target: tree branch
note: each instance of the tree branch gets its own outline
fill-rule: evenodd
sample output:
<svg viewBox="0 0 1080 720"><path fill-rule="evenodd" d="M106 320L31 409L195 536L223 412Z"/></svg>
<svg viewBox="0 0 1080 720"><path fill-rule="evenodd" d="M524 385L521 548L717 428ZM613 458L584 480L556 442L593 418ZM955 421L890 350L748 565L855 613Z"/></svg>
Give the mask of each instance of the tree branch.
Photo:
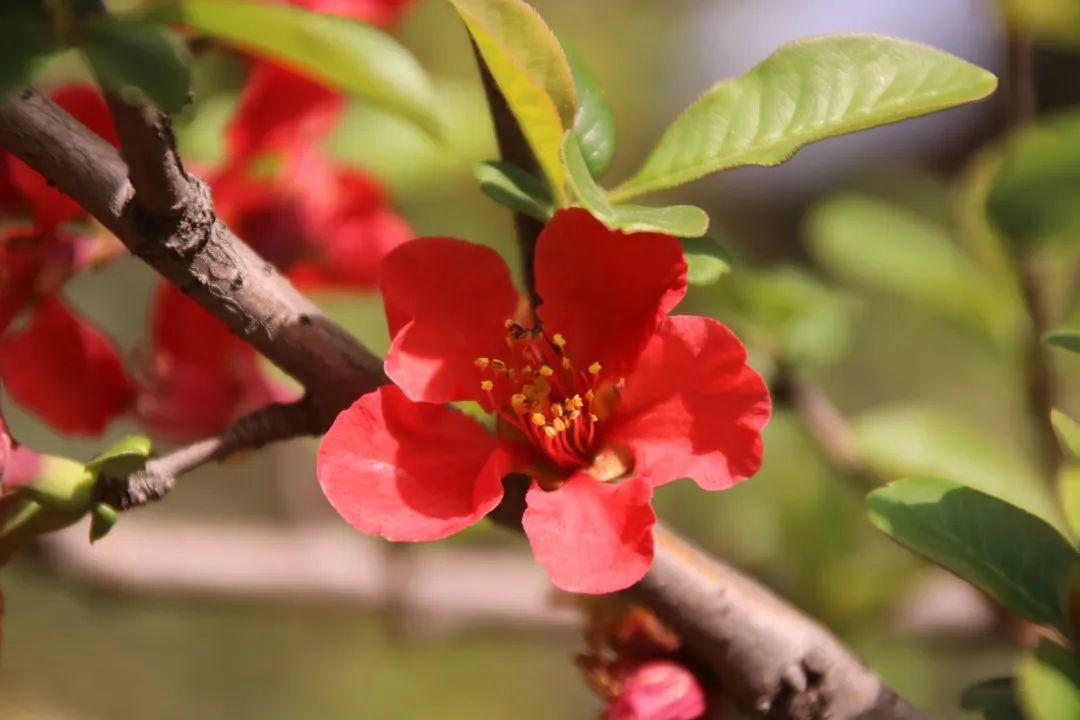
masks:
<svg viewBox="0 0 1080 720"><path fill-rule="evenodd" d="M188 189L183 204L174 207L178 188L158 187L178 179L173 171L151 172L148 167L135 174L147 195L137 197L128 176L128 168L115 150L48 99L29 89L0 101L0 144L77 200L134 253L183 290L307 389L323 429L354 399L385 382L380 360L324 315L269 264L248 247L217 218L207 185L193 176L187 176ZM152 144L133 117L118 123L129 155L138 167L171 155L170 151L144 152L139 149Z"/></svg>

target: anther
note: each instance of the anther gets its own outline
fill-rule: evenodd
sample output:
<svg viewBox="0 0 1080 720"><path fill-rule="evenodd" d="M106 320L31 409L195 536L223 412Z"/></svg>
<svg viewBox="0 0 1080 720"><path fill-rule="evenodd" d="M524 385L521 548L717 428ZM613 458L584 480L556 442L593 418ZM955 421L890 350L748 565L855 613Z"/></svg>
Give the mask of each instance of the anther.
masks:
<svg viewBox="0 0 1080 720"><path fill-rule="evenodd" d="M546 426L546 417L542 413L536 412L531 417L532 422L537 426Z"/></svg>
<svg viewBox="0 0 1080 720"><path fill-rule="evenodd" d="M542 365L539 369L539 373L544 377L551 377L554 373L553 369L549 366L545 364L546 365Z"/></svg>
<svg viewBox="0 0 1080 720"><path fill-rule="evenodd" d="M553 427L556 432L561 432L565 431L567 427L565 423L559 416L553 419L551 427Z"/></svg>
<svg viewBox="0 0 1080 720"><path fill-rule="evenodd" d="M586 391L585 395L585 399L590 402L591 402L595 399L595 395L593 391L591 389Z"/></svg>
<svg viewBox="0 0 1080 720"><path fill-rule="evenodd" d="M564 413L564 408L558 404L553 404L552 407L552 411L556 418L562 417Z"/></svg>
<svg viewBox="0 0 1080 720"><path fill-rule="evenodd" d="M601 370L601 364L598 362L594 362L589 365L587 369L589 373L595 376L599 374Z"/></svg>
<svg viewBox="0 0 1080 720"><path fill-rule="evenodd" d="M590 419L594 422L599 422L599 417L595 414L590 413Z"/></svg>
<svg viewBox="0 0 1080 720"><path fill-rule="evenodd" d="M556 346L560 348L564 347L566 343L564 336L559 333L555 333L552 338L552 343Z"/></svg>
<svg viewBox="0 0 1080 720"><path fill-rule="evenodd" d="M563 357L561 360L562 367L568 370L572 367L572 363L569 357Z"/></svg>
<svg viewBox="0 0 1080 720"><path fill-rule="evenodd" d="M475 366L482 370L487 369L490 363L490 359L486 357L479 357L474 360Z"/></svg>
<svg viewBox="0 0 1080 720"><path fill-rule="evenodd" d="M480 384L482 390L488 392L493 390L494 384L491 380L483 380Z"/></svg>
<svg viewBox="0 0 1080 720"><path fill-rule="evenodd" d="M518 393L511 396L511 405L515 412L520 413L524 412L526 407L527 399L525 395Z"/></svg>
<svg viewBox="0 0 1080 720"><path fill-rule="evenodd" d="M544 431L548 438L554 438L558 433L553 426L545 426Z"/></svg>

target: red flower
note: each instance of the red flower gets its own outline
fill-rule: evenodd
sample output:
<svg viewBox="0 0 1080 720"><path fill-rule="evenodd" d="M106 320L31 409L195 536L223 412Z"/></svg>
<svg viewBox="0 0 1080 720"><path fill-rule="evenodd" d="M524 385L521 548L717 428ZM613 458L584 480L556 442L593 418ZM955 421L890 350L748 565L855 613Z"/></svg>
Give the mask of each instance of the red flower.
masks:
<svg viewBox="0 0 1080 720"><path fill-rule="evenodd" d="M316 12L347 17L370 24L382 27L388 26L396 22L411 0L278 0L283 2L308 9Z"/></svg>
<svg viewBox="0 0 1080 720"><path fill-rule="evenodd" d="M156 434L177 441L193 440L221 430L237 417L275 400L284 399L284 391L269 380L259 367L256 352L251 346L231 333L225 325L170 283L161 283L153 310L151 346L144 379L140 384L136 410L142 422Z"/></svg>
<svg viewBox="0 0 1080 720"><path fill-rule="evenodd" d="M761 463L761 432L771 411L763 379L747 365L744 347L724 325L704 317L665 317L684 295L686 266L678 240L660 234L611 232L582 209L560 211L539 237L535 259L540 325L529 327L525 307L502 260L489 248L445 238L426 238L407 243L389 255L383 265L381 285L393 341L384 368L395 384L364 396L340 415L322 443L318 460L319 483L332 505L355 528L394 540L419 541L446 537L476 522L497 505L503 494L501 478L514 470L532 476L523 524L535 554L558 587L574 592L603 593L625 588L645 575L653 556L651 495L654 487L688 476L706 490L722 490L752 475ZM496 416L494 435L474 420L440 403L473 399Z"/></svg>
<svg viewBox="0 0 1080 720"><path fill-rule="evenodd" d="M9 332L0 340L0 374L15 400L61 431L77 434L96 435L114 418L127 410L133 397L133 389L117 350L101 332L73 313L56 295L42 301L23 328Z"/></svg>
<svg viewBox="0 0 1080 720"><path fill-rule="evenodd" d="M377 181L359 170L335 166L311 152L294 154L286 159L276 179L258 179L239 169L222 174L213 184L221 216L264 257L273 262L301 287L372 288L377 281L379 265L387 253L411 238L410 228L392 209Z"/></svg>
<svg viewBox="0 0 1080 720"><path fill-rule="evenodd" d="M604 720L695 720L704 714L706 705L704 692L694 674L678 662L667 660L655 660L638 665L630 670L621 678L619 691L604 713Z"/></svg>

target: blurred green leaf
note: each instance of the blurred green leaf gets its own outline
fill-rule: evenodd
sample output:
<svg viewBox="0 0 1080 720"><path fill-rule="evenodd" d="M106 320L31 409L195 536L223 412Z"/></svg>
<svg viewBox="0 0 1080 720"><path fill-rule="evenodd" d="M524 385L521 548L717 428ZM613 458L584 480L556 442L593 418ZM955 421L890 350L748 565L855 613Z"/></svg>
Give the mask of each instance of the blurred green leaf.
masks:
<svg viewBox="0 0 1080 720"><path fill-rule="evenodd" d="M29 80L32 72L38 62L59 48L59 44L53 34L51 25L41 3L22 0L18 2L6 2L0 10L0 25L3 29L3 40L0 44L0 96L16 85L25 83Z"/></svg>
<svg viewBox="0 0 1080 720"><path fill-rule="evenodd" d="M891 405L877 408L852 419L851 424L860 457L879 474L888 477L919 475L938 477L964 484L995 496L1035 514L1052 524L1059 524L1054 501L1038 473L1018 451L979 432L951 416L930 408L908 405Z"/></svg>
<svg viewBox="0 0 1080 720"><path fill-rule="evenodd" d="M574 120L573 129L586 164L592 177L599 177L609 168L616 150L616 132L613 114L605 96L596 79L577 51L564 42L563 46L569 61L577 94L579 106Z"/></svg>
<svg viewBox="0 0 1080 720"><path fill-rule="evenodd" d="M151 441L146 436L126 436L113 444L86 464L86 469L96 475L105 475L115 477L122 477L142 469L151 453L152 447Z"/></svg>
<svg viewBox="0 0 1080 720"><path fill-rule="evenodd" d="M1012 240L1029 242L1066 240L1073 241L1080 239L1080 118L1080 112L1067 112L1040 120L1036 123L1022 128L1008 137L1001 148L1001 160L996 179L987 199L987 212L992 220L1006 237Z"/></svg>
<svg viewBox="0 0 1080 720"><path fill-rule="evenodd" d="M1034 515L992 496L949 481L925 478L908 478L893 482L870 493L868 499L870 518L875 525L899 543L941 565L989 593L1009 608L1032 621L1065 631L1066 625L1061 606L1068 572L1079 560L1076 551L1055 529Z"/></svg>
<svg viewBox="0 0 1080 720"><path fill-rule="evenodd" d="M568 131L564 140L562 153L570 186L577 200L608 228L625 232L654 232L680 237L699 237L707 231L709 222L707 214L696 206L683 205L662 207L649 207L633 205L611 205L606 198L602 189L595 182L586 165L575 135Z"/></svg>
<svg viewBox="0 0 1080 720"><path fill-rule="evenodd" d="M1024 720L1017 703L1014 678L993 678L975 684L966 688L961 697L961 707L965 710L982 713L983 720Z"/></svg>
<svg viewBox="0 0 1080 720"><path fill-rule="evenodd" d="M820 203L810 214L806 224L811 251L815 259L833 275L850 284L898 296L924 309L964 324L995 340L1005 339L1015 326L1018 309L984 272L954 244L946 229L927 219L878 199L856 195L840 195Z"/></svg>
<svg viewBox="0 0 1080 720"><path fill-rule="evenodd" d="M115 525L118 520L118 515L117 510L105 503L97 503L94 507L91 514L91 524L89 534L90 542L93 543L101 539L107 535Z"/></svg>
<svg viewBox="0 0 1080 720"><path fill-rule="evenodd" d="M1080 43L1080 4L1072 0L1001 0L1001 5L1010 28L1019 29L1028 33L1043 42L1057 43L1071 46Z"/></svg>
<svg viewBox="0 0 1080 720"><path fill-rule="evenodd" d="M1063 412L1053 408L1050 415L1051 424L1062 446L1076 459L1080 459L1080 426Z"/></svg>
<svg viewBox="0 0 1080 720"><path fill-rule="evenodd" d="M1020 702L1027 720L1074 720L1080 717L1080 663L1074 654L1049 639L1042 638L1036 650L1025 654L1018 666L1018 681Z"/></svg>
<svg viewBox="0 0 1080 720"><path fill-rule="evenodd" d="M242 49L290 67L332 87L352 94L376 106L407 119L432 136L439 136L441 131L436 114L437 101L425 73L413 56L395 40L380 30L347 18L313 12L282 4L266 4L229 0L182 0L148 7L135 16L158 22L175 22Z"/></svg>
<svg viewBox="0 0 1080 720"><path fill-rule="evenodd" d="M688 268L687 280L690 285L706 286L714 284L723 276L731 271L732 262L729 254L720 243L711 237L706 236L698 238L685 238L681 240Z"/></svg>
<svg viewBox="0 0 1080 720"><path fill-rule="evenodd" d="M537 12L522 0L449 0L465 24L484 62L521 129L549 183L552 194L561 206L565 180L559 149L565 132L573 126L578 105L573 76L567 58L554 35Z"/></svg>
<svg viewBox="0 0 1080 720"><path fill-rule="evenodd" d="M1058 480L1058 488L1060 497L1062 513L1068 527L1071 531L1074 538L1080 538L1080 466L1073 464L1067 464L1060 472Z"/></svg>
<svg viewBox="0 0 1080 720"><path fill-rule="evenodd" d="M89 509L93 488L93 477L82 464L66 458L54 456L41 456L41 463L34 477L28 482L18 487L18 493L31 498L40 504L52 509L73 514L77 518Z"/></svg>
<svg viewBox="0 0 1080 720"><path fill-rule="evenodd" d="M1074 353L1080 353L1080 331L1074 330L1058 330L1049 333L1044 336L1044 341L1057 347L1062 348Z"/></svg>
<svg viewBox="0 0 1080 720"><path fill-rule="evenodd" d="M832 136L857 131L981 99L995 90L996 79L993 74L944 52L918 43L873 35L838 35L801 40L785 45L744 76L715 84L672 123L637 173L611 193L612 199L621 201L651 191L674 187L714 172L742 165L775 165L791 157L803 145Z"/></svg>
<svg viewBox="0 0 1080 720"><path fill-rule="evenodd" d="M188 102L190 94L190 55L185 46L169 29L150 23L121 19L107 14L89 24L80 41L80 47L103 86L134 104L150 99L169 115L179 114Z"/></svg>
<svg viewBox="0 0 1080 720"><path fill-rule="evenodd" d="M474 169L474 176L478 181L483 192L497 202L515 211L542 221L549 220L554 211L553 203L550 193L540 180L516 166L508 163L488 161L478 164Z"/></svg>

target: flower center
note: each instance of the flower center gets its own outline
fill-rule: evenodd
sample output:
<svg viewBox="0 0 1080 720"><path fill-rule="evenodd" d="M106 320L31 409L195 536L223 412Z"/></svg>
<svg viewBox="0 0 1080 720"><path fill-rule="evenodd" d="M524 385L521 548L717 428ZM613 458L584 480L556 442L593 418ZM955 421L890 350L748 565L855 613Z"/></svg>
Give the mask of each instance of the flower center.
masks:
<svg viewBox="0 0 1080 720"><path fill-rule="evenodd" d="M478 357L474 364L488 376L481 381L481 389L486 393L490 407L504 425L518 431L538 450L559 468L587 467L592 463L599 424L617 400L623 381L615 384L601 382L601 364L594 361L587 365L578 364L567 349L565 338L557 332L549 337L541 328L525 328L509 318L506 322L509 359Z"/></svg>

